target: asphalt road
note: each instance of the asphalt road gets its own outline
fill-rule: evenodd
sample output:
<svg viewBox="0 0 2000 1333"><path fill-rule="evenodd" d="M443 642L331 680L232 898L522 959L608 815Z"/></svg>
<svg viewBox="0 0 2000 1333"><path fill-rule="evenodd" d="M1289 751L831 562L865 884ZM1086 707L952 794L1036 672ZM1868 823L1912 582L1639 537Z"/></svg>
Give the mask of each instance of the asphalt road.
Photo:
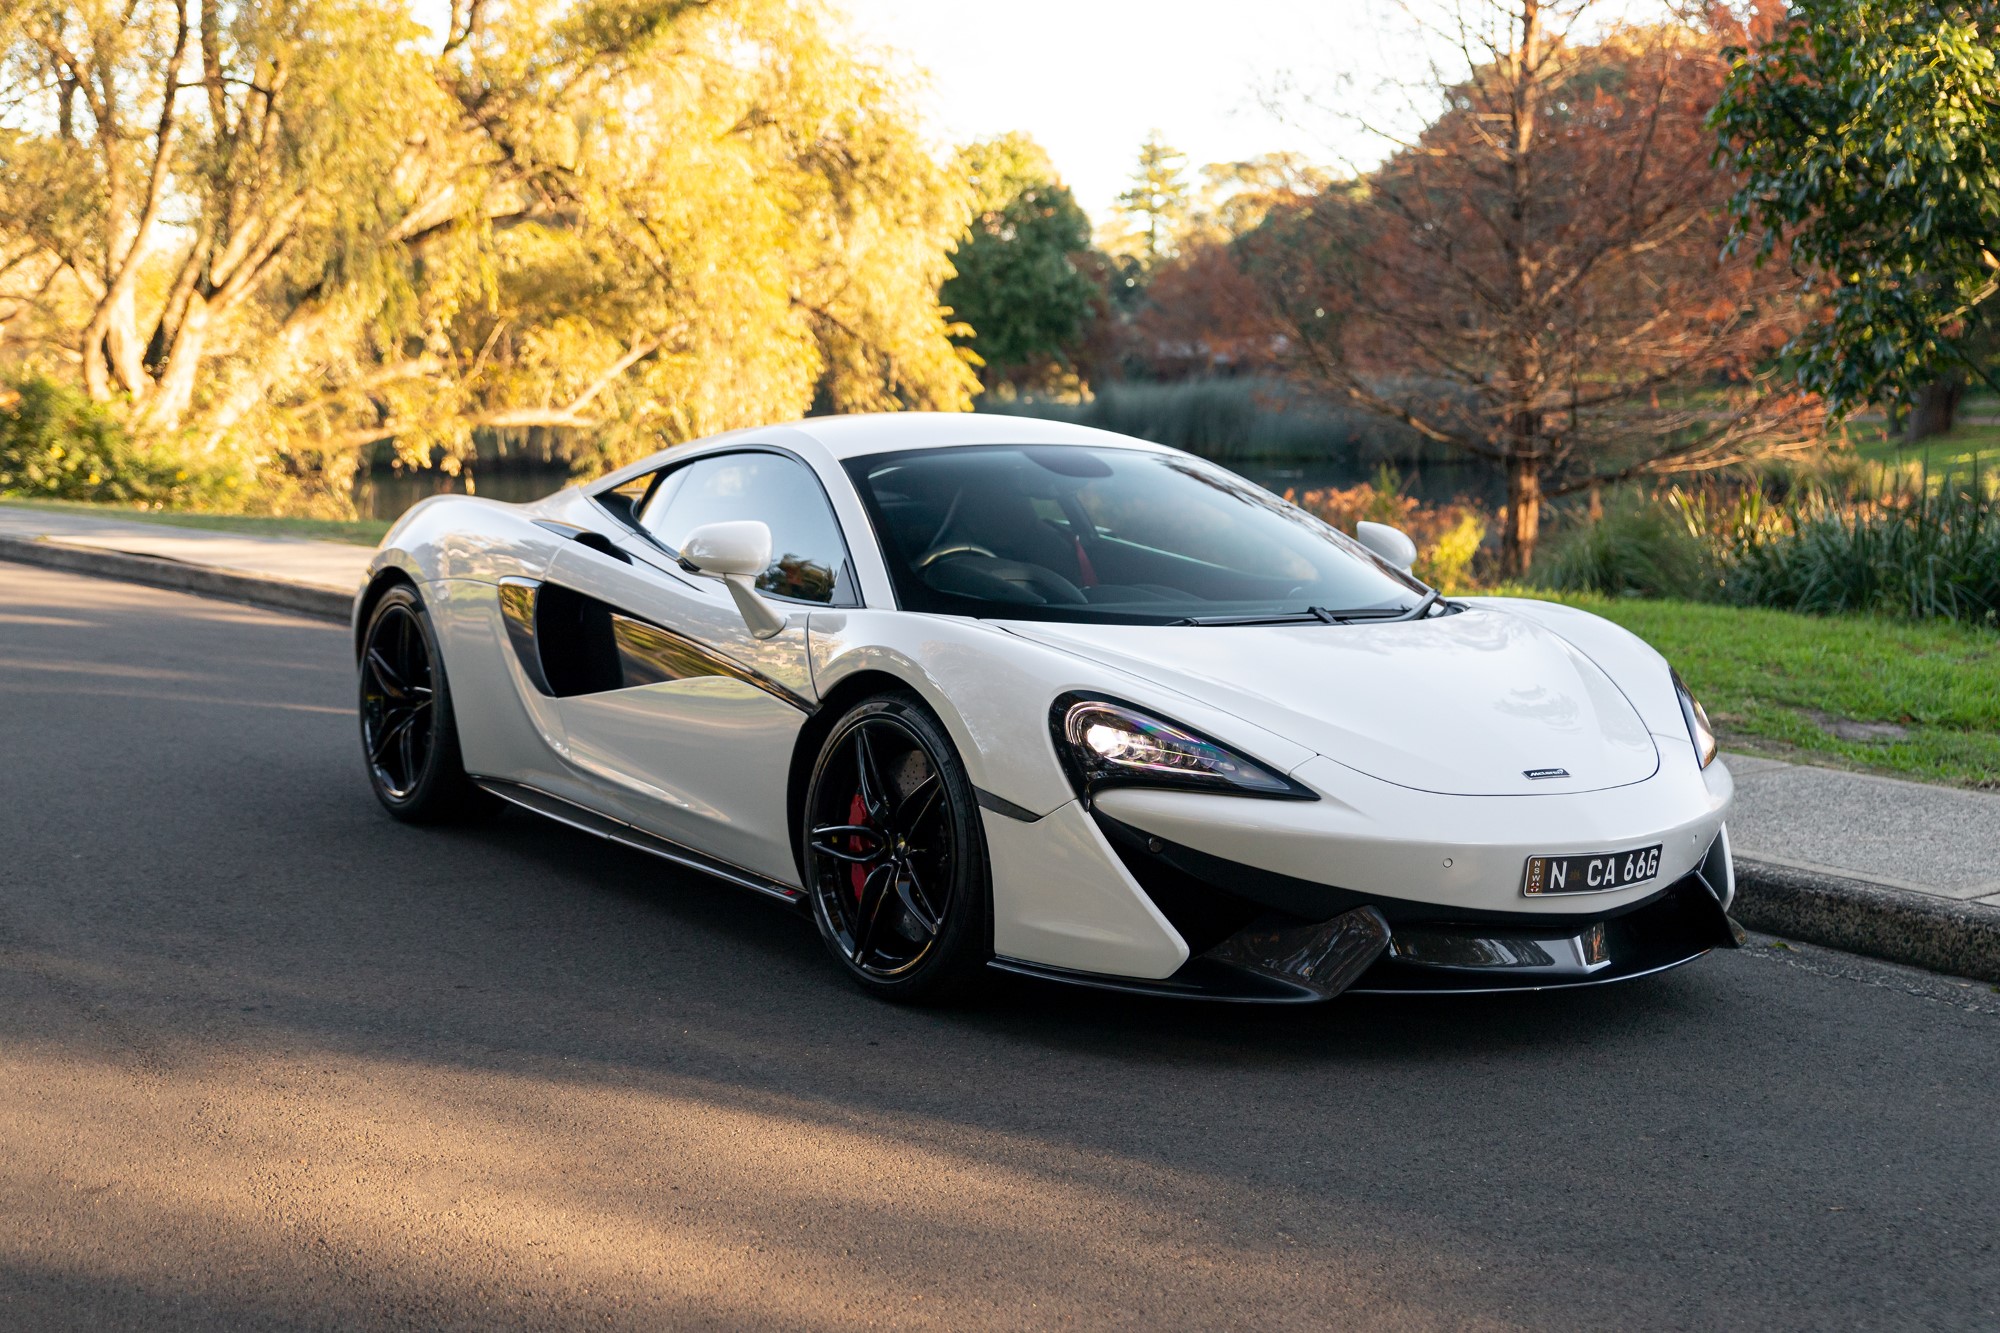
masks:
<svg viewBox="0 0 2000 1333"><path fill-rule="evenodd" d="M0 1328L381 1327L1994 1328L2000 1313L2000 996L1987 988L1767 942L1642 983L1560 997L1343 1003L1292 1013L1124 1001L1021 984L976 1010L901 1011L854 993L788 909L521 815L447 832L405 829L381 814L362 780L343 629L199 598L0 564Z"/></svg>

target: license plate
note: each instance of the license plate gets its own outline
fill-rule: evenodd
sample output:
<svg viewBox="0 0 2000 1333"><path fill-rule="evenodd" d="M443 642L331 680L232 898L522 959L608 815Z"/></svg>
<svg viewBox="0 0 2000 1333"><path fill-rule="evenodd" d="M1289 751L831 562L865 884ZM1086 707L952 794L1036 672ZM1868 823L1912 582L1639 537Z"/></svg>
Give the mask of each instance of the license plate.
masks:
<svg viewBox="0 0 2000 1333"><path fill-rule="evenodd" d="M1662 845L1657 844L1646 848L1626 851L1562 856L1535 856L1527 860L1523 889L1524 896L1548 896L1595 893L1617 890L1652 879L1659 873Z"/></svg>

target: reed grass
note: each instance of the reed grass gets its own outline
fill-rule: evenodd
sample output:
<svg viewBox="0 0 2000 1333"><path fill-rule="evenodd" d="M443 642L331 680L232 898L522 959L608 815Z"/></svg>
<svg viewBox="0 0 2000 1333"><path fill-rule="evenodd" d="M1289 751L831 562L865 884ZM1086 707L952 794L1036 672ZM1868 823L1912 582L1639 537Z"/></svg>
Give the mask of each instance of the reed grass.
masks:
<svg viewBox="0 0 2000 1333"><path fill-rule="evenodd" d="M1228 379L1200 379L1169 383L1111 382L1089 399L1075 403L1043 398L982 398L978 410L1062 421L1139 437L1220 461L1263 459L1338 460L1366 468L1386 462L1407 466L1444 461L1447 455L1409 429L1371 414L1315 400L1280 380L1249 377ZM1442 387L1411 385L1408 393L1445 392Z"/></svg>

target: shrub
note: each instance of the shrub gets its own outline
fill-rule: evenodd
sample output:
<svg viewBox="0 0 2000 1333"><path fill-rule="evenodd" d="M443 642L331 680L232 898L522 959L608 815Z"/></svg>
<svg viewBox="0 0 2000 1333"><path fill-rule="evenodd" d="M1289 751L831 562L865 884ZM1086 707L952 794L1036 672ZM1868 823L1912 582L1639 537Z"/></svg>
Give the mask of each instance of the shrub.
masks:
<svg viewBox="0 0 2000 1333"><path fill-rule="evenodd" d="M1686 599L1713 595L1712 559L1702 540L1674 508L1650 498L1628 498L1616 502L1599 517L1587 521L1558 537L1535 572L1535 582L1543 587L1572 591L1592 591L1611 596L1634 595Z"/></svg>
<svg viewBox="0 0 2000 1333"><path fill-rule="evenodd" d="M1873 468L1762 479L1750 486L1713 485L1694 491L1674 487L1661 494L1626 497L1608 512L1560 537L1536 574L1541 586L1603 593L1705 599L1813 613L1866 611L2000 625L2000 489L1991 477L1957 472L1941 481L1922 472Z"/></svg>
<svg viewBox="0 0 2000 1333"><path fill-rule="evenodd" d="M224 470L191 462L168 445L135 443L113 412L65 384L37 375L0 387L0 493L22 496L176 506L218 497L230 491L233 478Z"/></svg>
<svg viewBox="0 0 2000 1333"><path fill-rule="evenodd" d="M1285 497L1331 525L1351 534L1359 520L1383 523L1403 530L1416 542L1419 554L1412 571L1426 582L1447 593L1467 590L1475 585L1474 563L1488 533L1486 519L1476 506L1467 503L1427 504L1404 493L1400 475L1385 465L1372 482L1349 488L1314 489L1302 493L1287 491Z"/></svg>
<svg viewBox="0 0 2000 1333"><path fill-rule="evenodd" d="M1933 486L1924 478L1912 489L1900 485L1885 495L1840 503L1819 494L1791 502L1783 528L1740 544L1727 571L1723 588L1731 601L1811 612L1882 611L1914 617L2000 625L2000 489L1976 474Z"/></svg>
<svg viewBox="0 0 2000 1333"><path fill-rule="evenodd" d="M1471 506L1447 506L1459 514L1451 526L1419 546L1419 557L1412 570L1427 583L1446 593L1469 591L1479 586L1473 567L1486 539L1488 529L1484 517Z"/></svg>

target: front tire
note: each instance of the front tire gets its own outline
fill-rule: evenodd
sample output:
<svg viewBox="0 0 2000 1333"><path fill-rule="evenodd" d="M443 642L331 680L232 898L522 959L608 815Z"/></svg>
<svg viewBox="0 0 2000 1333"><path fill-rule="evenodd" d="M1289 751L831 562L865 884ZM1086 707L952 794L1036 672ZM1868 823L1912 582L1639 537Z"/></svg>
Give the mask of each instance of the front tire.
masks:
<svg viewBox="0 0 2000 1333"><path fill-rule="evenodd" d="M825 740L812 773L804 810L805 878L822 938L848 975L870 993L899 1002L929 1001L968 992L983 978L991 950L990 878L975 792L942 725L914 696L894 694L863 701L841 718Z"/></svg>
<svg viewBox="0 0 2000 1333"><path fill-rule="evenodd" d="M359 711L363 755L375 795L391 816L410 823L434 823L466 816L479 809L481 795L464 771L451 696L431 619L416 589L403 584L386 591L370 614L359 664Z"/></svg>

